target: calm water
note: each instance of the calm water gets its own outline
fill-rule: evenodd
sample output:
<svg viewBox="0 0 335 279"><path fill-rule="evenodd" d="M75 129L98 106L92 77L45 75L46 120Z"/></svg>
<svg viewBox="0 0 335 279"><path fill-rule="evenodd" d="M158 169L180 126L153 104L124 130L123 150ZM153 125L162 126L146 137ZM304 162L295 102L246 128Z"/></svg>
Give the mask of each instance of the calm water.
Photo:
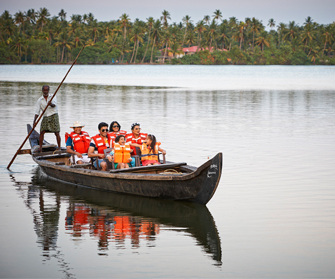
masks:
<svg viewBox="0 0 335 279"><path fill-rule="evenodd" d="M75 66L69 76L68 83L63 85L57 95L63 137L75 119L85 123L85 130L92 135L97 134L97 124L101 121L119 120L123 129L128 130L132 122L140 122L143 131L155 134L167 151L167 160L182 161L198 166L221 150L224 154L224 170L218 190L207 206L131 197L75 187L46 178L28 155L18 156L8 173L6 167L25 137L27 123L32 123L35 103L45 82L59 82L69 66L0 66L0 91L1 97L0 126L2 131L0 138L3 148L0 164L0 208L0 278L121 278L243 278L327 278L335 276L334 259L335 255L335 102L334 67L166 67L155 67ZM53 135L47 135L46 139L54 144L55 139ZM51 85L52 93L58 84Z"/></svg>

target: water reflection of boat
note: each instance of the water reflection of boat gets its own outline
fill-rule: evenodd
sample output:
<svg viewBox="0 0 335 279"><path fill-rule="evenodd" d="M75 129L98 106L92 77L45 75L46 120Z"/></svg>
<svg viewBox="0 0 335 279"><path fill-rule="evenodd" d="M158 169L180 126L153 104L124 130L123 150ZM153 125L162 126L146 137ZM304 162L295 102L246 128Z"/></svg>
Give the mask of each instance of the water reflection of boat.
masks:
<svg viewBox="0 0 335 279"><path fill-rule="evenodd" d="M122 240L122 234L127 234L127 231L120 231L120 221L129 223L129 226L121 226L127 230L129 234L133 233L148 239L155 240L154 235L159 233L159 229L162 225L171 227L189 234L196 239L198 245L215 260L216 265L221 265L221 247L219 235L213 218L206 206L194 203L180 202L177 203L169 200L159 200L107 192L81 187L70 187L65 183L50 179L37 168L32 180L32 184L46 191L52 192L56 200L65 196L69 197L70 206L68 212L73 211L69 214L71 223L73 221L75 206L79 210L85 211L90 221L81 223L89 225L91 233L96 227L90 224L102 224L100 231L106 234L100 235L99 242L99 251L103 254L104 247L108 246L108 241L113 238ZM136 244L136 235L131 235L131 241ZM74 228L75 222L72 225L73 233L78 233L78 228Z"/></svg>
<svg viewBox="0 0 335 279"><path fill-rule="evenodd" d="M218 186L222 170L222 153L219 153L214 157L206 162L198 168L190 166L185 163L169 163L153 166L137 167L119 170L112 170L105 172L93 169L91 165L79 165L71 166L69 159L70 155L66 150L57 151L55 146L51 146L46 142L43 143L43 148L41 153L36 152L39 145L39 135L35 130L29 137L32 158L42 169L49 176L63 181L82 186L86 186L109 191L155 198L163 198L177 200L189 201L201 204L207 204L214 194ZM28 124L28 134L33 128Z"/></svg>

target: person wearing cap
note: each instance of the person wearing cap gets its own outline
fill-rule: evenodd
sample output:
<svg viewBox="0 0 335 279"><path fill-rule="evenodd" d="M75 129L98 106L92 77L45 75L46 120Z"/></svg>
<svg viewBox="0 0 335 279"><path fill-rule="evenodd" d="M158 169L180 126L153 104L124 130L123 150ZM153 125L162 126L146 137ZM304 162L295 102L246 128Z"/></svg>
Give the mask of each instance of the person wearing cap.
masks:
<svg viewBox="0 0 335 279"><path fill-rule="evenodd" d="M69 128L73 128L73 132L69 133L71 134L66 133L65 135L66 139L66 144L67 152L74 155L74 162L77 164L89 163L90 159L87 154L90 143L90 137L88 133L84 131L82 131L83 126L79 121L75 121L71 127Z"/></svg>
<svg viewBox="0 0 335 279"><path fill-rule="evenodd" d="M35 115L33 125L34 126L37 119L40 113L43 112L49 102L49 105L44 114L42 122L40 128L40 136L39 140L40 148L40 153L42 150L42 146L44 138L44 133L54 133L56 137L58 148L60 151L61 147L61 138L59 133L60 131L60 125L59 121L57 101L56 97L53 98L52 102L50 101L53 95L49 93L49 86L45 84L42 88L43 95L37 101L35 109Z"/></svg>

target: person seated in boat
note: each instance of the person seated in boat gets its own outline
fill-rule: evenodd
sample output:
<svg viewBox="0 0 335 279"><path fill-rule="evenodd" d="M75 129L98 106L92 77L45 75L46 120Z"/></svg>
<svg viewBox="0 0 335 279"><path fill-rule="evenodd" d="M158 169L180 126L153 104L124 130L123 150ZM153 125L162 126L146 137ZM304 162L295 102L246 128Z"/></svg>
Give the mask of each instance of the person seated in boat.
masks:
<svg viewBox="0 0 335 279"><path fill-rule="evenodd" d="M153 135L149 134L146 139L142 144L141 148L142 156L141 158L143 166L156 165L160 164L158 160L158 153L159 151L163 153L165 156L166 152L166 151L159 147L161 143L156 141L156 137Z"/></svg>
<svg viewBox="0 0 335 279"><path fill-rule="evenodd" d="M99 132L100 133L92 137L88 151L88 157L91 158L95 158L94 165L95 167L99 166L103 171L107 171L107 164L103 159L105 158L104 151L105 149L110 147L108 141L107 132L108 134L108 124L104 122L100 122L98 126ZM107 158L111 163L113 160L113 152L111 152L108 156L107 154Z"/></svg>
<svg viewBox="0 0 335 279"><path fill-rule="evenodd" d="M74 155L74 163L77 164L89 163L90 159L87 154L90 143L90 137L88 133L84 131L82 131L83 126L79 121L75 121L73 125L74 126L69 127L73 129L73 130L70 134L66 133L65 132L65 137L67 152Z"/></svg>
<svg viewBox="0 0 335 279"><path fill-rule="evenodd" d="M121 126L117 121L113 121L110 125L109 127L108 140L111 147L114 147L115 138L119 135L126 135L127 133L127 131L121 130Z"/></svg>
<svg viewBox="0 0 335 279"><path fill-rule="evenodd" d="M119 169L128 168L129 168L129 164L131 163L132 159L130 154L131 152L130 144L126 143L125 136L123 135L119 135L115 138L114 149L114 158L115 168Z"/></svg>
<svg viewBox="0 0 335 279"><path fill-rule="evenodd" d="M141 133L140 130L141 132L140 124L138 123L133 123L131 126L132 133L127 134L126 137L126 142L128 142L129 143L132 150L132 156L137 155L141 155L137 153L136 148L137 147L140 149L144 140L147 138L147 134L145 133ZM135 160L133 156L133 159L131 163L131 166L134 167L135 165Z"/></svg>

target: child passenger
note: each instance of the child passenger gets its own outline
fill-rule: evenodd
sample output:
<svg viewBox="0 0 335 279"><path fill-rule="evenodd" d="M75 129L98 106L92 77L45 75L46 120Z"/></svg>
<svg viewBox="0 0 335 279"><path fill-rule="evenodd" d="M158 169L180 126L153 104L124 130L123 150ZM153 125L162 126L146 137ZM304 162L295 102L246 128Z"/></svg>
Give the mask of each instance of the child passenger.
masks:
<svg viewBox="0 0 335 279"><path fill-rule="evenodd" d="M129 164L132 160L131 155L130 156L131 149L129 143L126 143L124 135L119 135L115 138L114 149L114 158L115 168L119 169L128 168L129 168Z"/></svg>
<svg viewBox="0 0 335 279"><path fill-rule="evenodd" d="M142 144L141 150L142 152L142 157L141 158L143 167L144 166L152 165L156 165L160 164L158 161L158 151L161 151L165 156L166 152L166 151L160 148L159 146L161 143L156 141L156 136L152 135L149 134L146 139ZM149 155L147 156L143 156L144 155Z"/></svg>

